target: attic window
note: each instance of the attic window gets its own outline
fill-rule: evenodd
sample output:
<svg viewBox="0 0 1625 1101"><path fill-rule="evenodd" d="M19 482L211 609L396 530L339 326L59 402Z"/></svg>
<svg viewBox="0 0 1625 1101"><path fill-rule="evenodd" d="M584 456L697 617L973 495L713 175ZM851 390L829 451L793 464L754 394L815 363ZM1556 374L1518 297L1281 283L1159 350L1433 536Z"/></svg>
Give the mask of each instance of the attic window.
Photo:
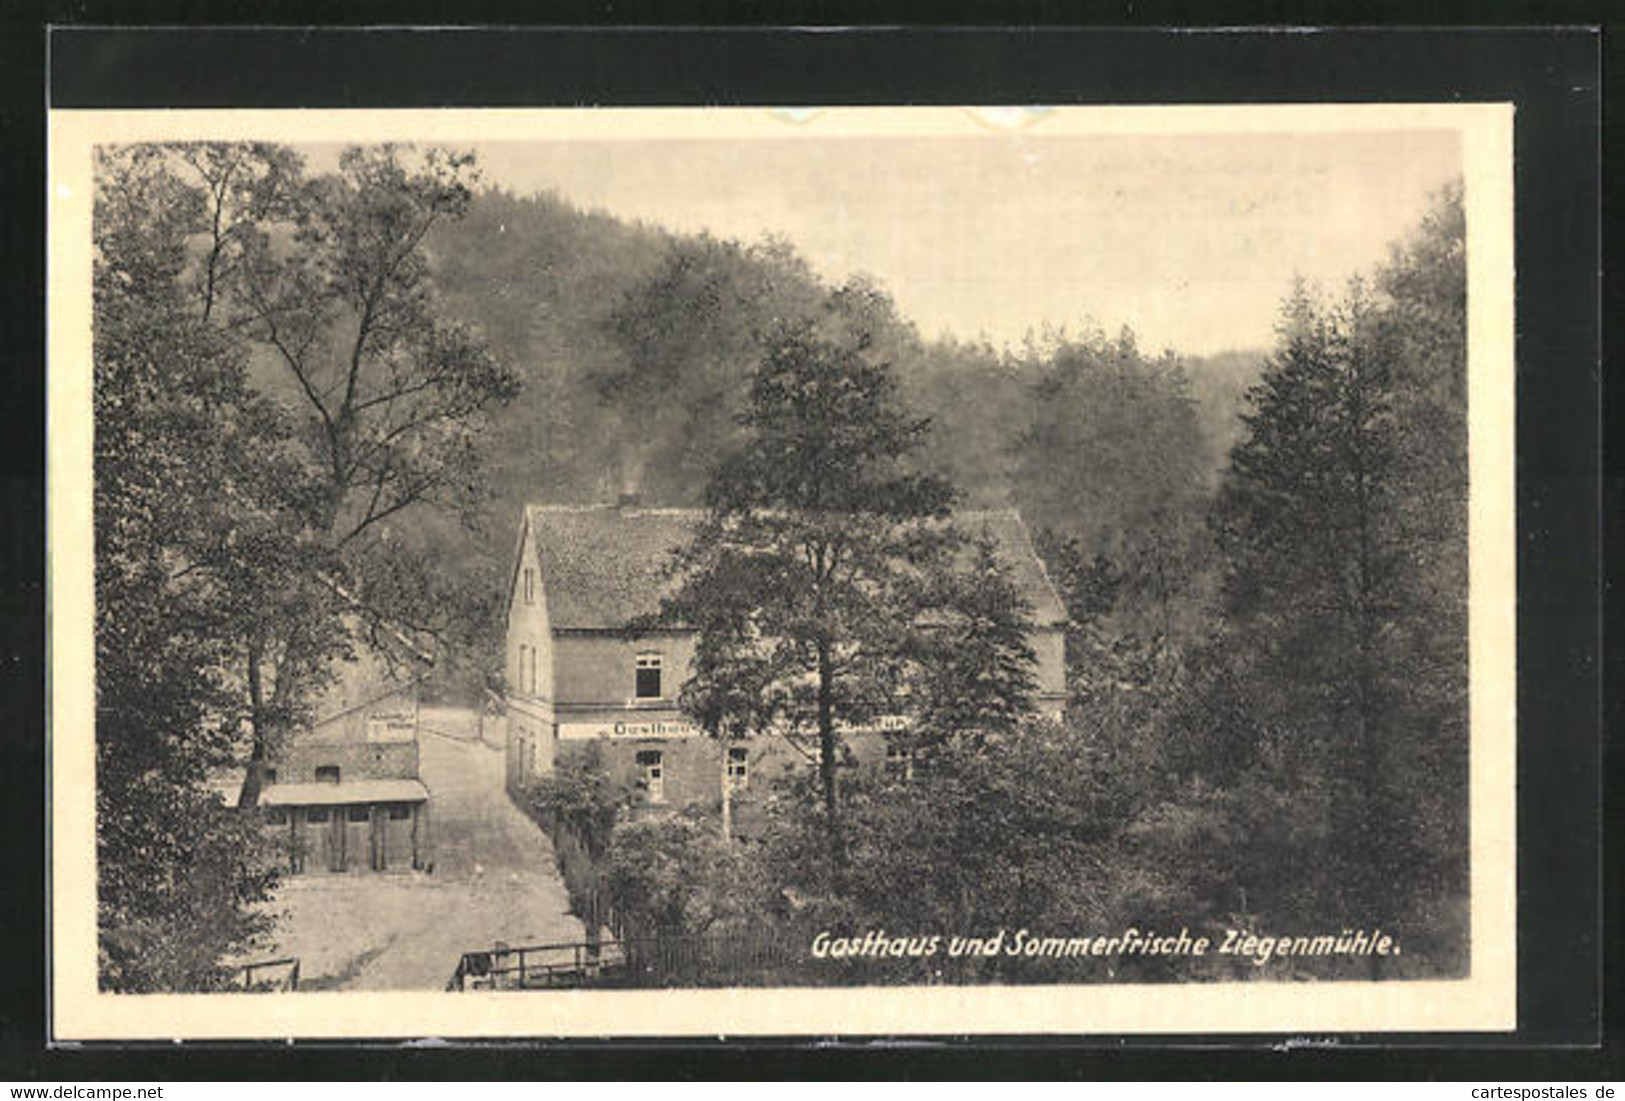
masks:
<svg viewBox="0 0 1625 1101"><path fill-rule="evenodd" d="M635 666L635 695L637 699L658 699L662 697L661 686L662 657L659 653L647 652L637 654Z"/></svg>
<svg viewBox="0 0 1625 1101"><path fill-rule="evenodd" d="M523 583L524 601L527 605L534 604L534 590L535 572L533 568L525 568L523 572Z"/></svg>

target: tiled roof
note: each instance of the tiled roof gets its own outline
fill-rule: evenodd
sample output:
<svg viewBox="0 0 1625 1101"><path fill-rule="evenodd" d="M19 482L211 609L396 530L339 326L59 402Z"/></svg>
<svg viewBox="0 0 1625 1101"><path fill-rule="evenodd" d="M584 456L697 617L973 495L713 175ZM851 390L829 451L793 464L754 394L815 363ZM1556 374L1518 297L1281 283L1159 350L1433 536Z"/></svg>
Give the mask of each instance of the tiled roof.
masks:
<svg viewBox="0 0 1625 1101"><path fill-rule="evenodd" d="M549 621L554 629L618 629L632 619L658 612L661 596L671 587L665 573L671 552L688 540L704 513L697 510L595 506L532 506L529 510L530 527L538 549L542 586L546 596Z"/></svg>
<svg viewBox="0 0 1625 1101"><path fill-rule="evenodd" d="M991 539L1002 563L1011 571L1011 581L1033 607L1034 619L1040 626L1062 626L1068 621L1066 610L1033 545L1026 525L1014 509L959 511L954 517L956 525L973 537L985 535Z"/></svg>
<svg viewBox="0 0 1625 1101"><path fill-rule="evenodd" d="M671 587L666 572L671 552L687 541L705 514L701 510L614 506L564 506L530 505L526 514L538 548L540 572L551 624L555 630L614 630L636 617L657 613L661 596ZM1018 513L1011 509L958 512L954 519L970 536L990 535L1021 594L1032 604L1038 625L1053 626L1066 623L1066 612L1039 559Z"/></svg>

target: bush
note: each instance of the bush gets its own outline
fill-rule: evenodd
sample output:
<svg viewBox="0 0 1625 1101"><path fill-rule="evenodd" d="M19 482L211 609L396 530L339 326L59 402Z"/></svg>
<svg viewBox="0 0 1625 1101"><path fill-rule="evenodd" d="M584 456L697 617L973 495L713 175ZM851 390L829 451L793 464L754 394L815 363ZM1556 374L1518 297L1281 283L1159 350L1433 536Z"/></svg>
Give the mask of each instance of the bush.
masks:
<svg viewBox="0 0 1625 1101"><path fill-rule="evenodd" d="M612 781L604 767L599 747L593 743L582 753L560 761L553 772L540 777L519 794L519 803L552 839L556 860L573 912L585 922L589 939L596 939L600 926L606 923L602 902L602 861L617 824L632 800L632 792Z"/></svg>
<svg viewBox="0 0 1625 1101"><path fill-rule="evenodd" d="M535 780L521 795L526 809L552 832L561 825L573 833L594 860L602 856L618 821L631 800L631 792L611 779L604 767L600 750L596 744L589 744L584 752L558 761L554 771Z"/></svg>
<svg viewBox="0 0 1625 1101"><path fill-rule="evenodd" d="M610 903L631 934L697 934L749 924L762 916L761 900L764 882L750 849L723 841L718 820L702 812L690 810L677 814L627 823L615 829L604 863L604 886Z"/></svg>

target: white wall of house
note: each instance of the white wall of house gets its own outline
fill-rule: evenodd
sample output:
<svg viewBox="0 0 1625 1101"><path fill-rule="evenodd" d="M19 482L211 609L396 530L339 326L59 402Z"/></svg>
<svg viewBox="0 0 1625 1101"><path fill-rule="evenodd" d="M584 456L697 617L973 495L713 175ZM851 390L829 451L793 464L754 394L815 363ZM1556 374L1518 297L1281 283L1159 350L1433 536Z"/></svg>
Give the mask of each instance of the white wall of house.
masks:
<svg viewBox="0 0 1625 1101"><path fill-rule="evenodd" d="M553 636L534 533L527 518L523 528L510 595L506 649L507 713L506 777L509 788L521 787L537 775L552 771L554 756L554 653Z"/></svg>

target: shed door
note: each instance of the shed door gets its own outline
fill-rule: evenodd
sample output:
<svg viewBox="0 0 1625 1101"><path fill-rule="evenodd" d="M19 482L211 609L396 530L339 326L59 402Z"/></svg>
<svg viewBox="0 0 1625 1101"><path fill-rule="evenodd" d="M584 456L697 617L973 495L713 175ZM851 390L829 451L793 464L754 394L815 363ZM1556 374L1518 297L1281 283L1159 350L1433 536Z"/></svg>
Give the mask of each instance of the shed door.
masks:
<svg viewBox="0 0 1625 1101"><path fill-rule="evenodd" d="M380 808L380 816L386 828L384 850L388 864L393 867L408 868L413 866L413 836L416 807L408 803L396 803Z"/></svg>
<svg viewBox="0 0 1625 1101"><path fill-rule="evenodd" d="M344 853L347 869L352 870L366 869L369 849L370 816L369 809L366 805L343 807L345 822L344 828L345 836Z"/></svg>
<svg viewBox="0 0 1625 1101"><path fill-rule="evenodd" d="M329 871L339 872L344 870L344 823L343 808L318 807L307 810L307 816L314 842L319 848L322 865Z"/></svg>
<svg viewBox="0 0 1625 1101"><path fill-rule="evenodd" d="M293 808L288 812L289 820L290 867L292 872L299 873L305 871L308 842L303 810L299 808Z"/></svg>

